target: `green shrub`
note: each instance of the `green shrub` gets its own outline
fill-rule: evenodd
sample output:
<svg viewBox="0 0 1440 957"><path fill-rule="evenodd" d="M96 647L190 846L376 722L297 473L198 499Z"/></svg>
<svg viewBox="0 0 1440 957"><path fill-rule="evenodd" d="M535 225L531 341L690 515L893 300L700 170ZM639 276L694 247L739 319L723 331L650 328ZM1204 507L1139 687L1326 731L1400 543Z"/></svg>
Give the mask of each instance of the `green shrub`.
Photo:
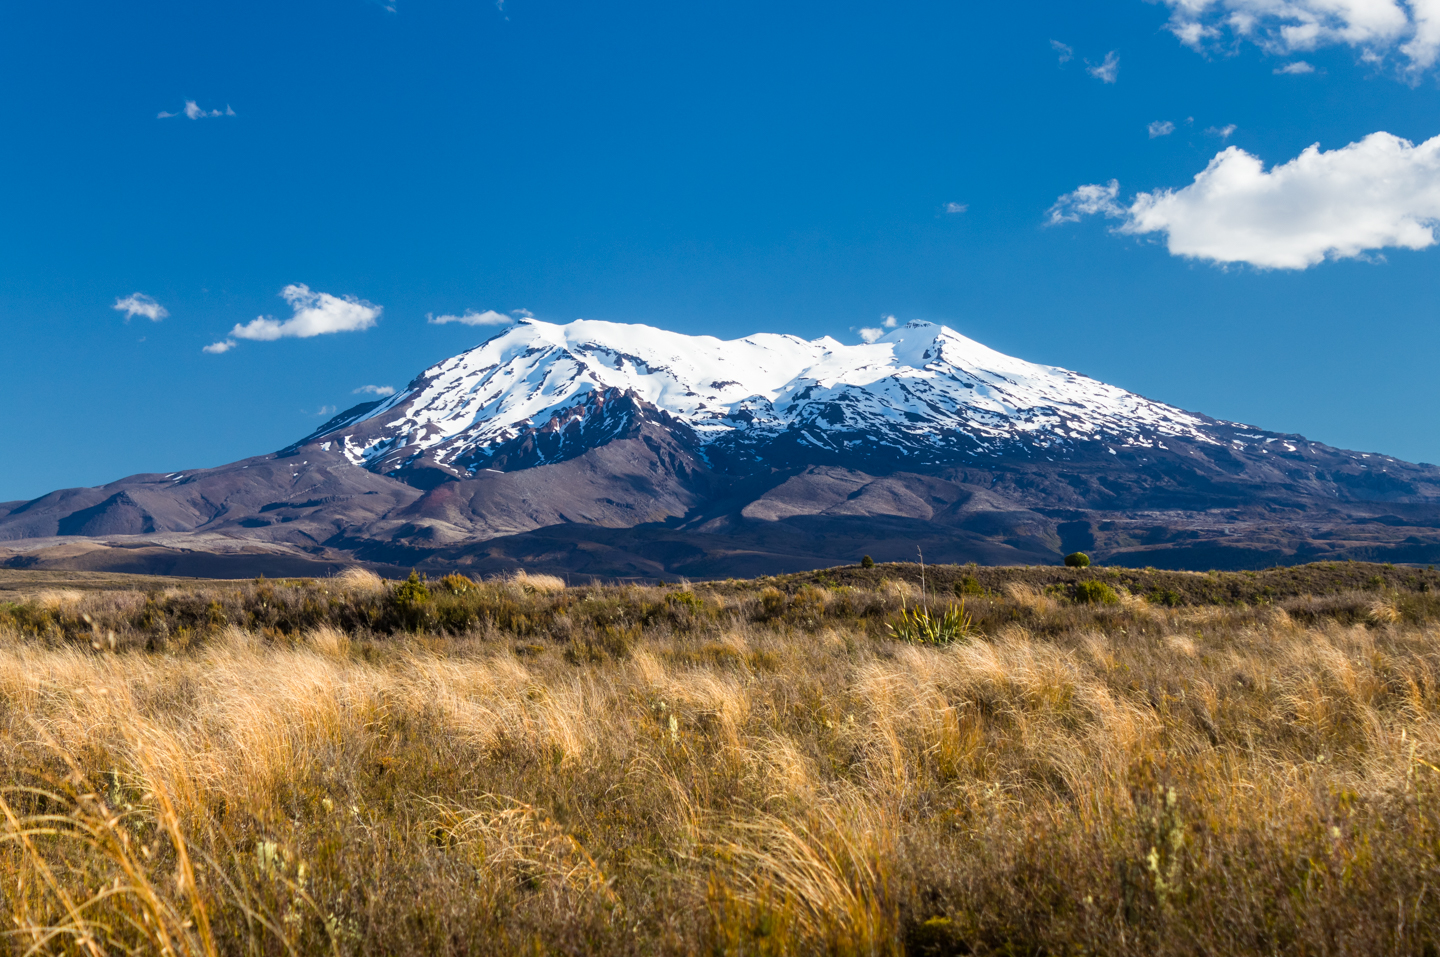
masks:
<svg viewBox="0 0 1440 957"><path fill-rule="evenodd" d="M953 585L953 590L957 596L982 596L986 595L986 590L973 575L966 575Z"/></svg>
<svg viewBox="0 0 1440 957"><path fill-rule="evenodd" d="M392 595L392 600L398 621L402 628L414 631L427 622L431 592L413 569L407 580L396 585Z"/></svg>
<svg viewBox="0 0 1440 957"><path fill-rule="evenodd" d="M418 575L416 571L412 569L408 579L395 586L393 598L396 604L403 608L412 608L430 600L430 591Z"/></svg>
<svg viewBox="0 0 1440 957"><path fill-rule="evenodd" d="M1077 602L1092 604L1116 604L1119 600L1118 594L1107 583L1096 581L1079 582L1075 587L1074 597Z"/></svg>
<svg viewBox="0 0 1440 957"><path fill-rule="evenodd" d="M1088 567L1091 563L1089 556L1082 552L1078 551L1065 556L1064 560L1065 566L1076 568L1083 568Z"/></svg>
<svg viewBox="0 0 1440 957"><path fill-rule="evenodd" d="M874 567L875 563L871 556L867 555L863 556L860 564L862 568L869 569Z"/></svg>
<svg viewBox="0 0 1440 957"><path fill-rule="evenodd" d="M1162 605L1166 607L1179 607L1183 602L1183 598L1178 592L1172 589L1161 589L1150 593L1146 596L1146 600L1152 604Z"/></svg>

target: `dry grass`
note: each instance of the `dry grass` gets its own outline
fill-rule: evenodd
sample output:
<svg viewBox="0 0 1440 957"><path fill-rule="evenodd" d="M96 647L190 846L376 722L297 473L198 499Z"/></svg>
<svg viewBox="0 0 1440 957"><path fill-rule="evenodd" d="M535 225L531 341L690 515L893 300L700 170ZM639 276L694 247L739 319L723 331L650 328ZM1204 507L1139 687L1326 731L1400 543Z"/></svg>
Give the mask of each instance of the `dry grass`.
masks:
<svg viewBox="0 0 1440 957"><path fill-rule="evenodd" d="M564 591L567 586L566 582L558 576L546 574L534 574L528 573L522 569L515 572L510 580L526 592L542 594L552 594Z"/></svg>
<svg viewBox="0 0 1440 957"><path fill-rule="evenodd" d="M10 609L0 625L0 761L5 781L0 886L16 953L511 953L956 954L1433 953L1440 944L1440 630L1423 596L1401 593L1289 607L1079 606L1030 586L970 603L983 637L946 646L900 644L885 637L905 589L693 589L532 587L512 581L438 586L422 601L382 584L334 581L240 586L193 595L87 594Z"/></svg>
<svg viewBox="0 0 1440 957"><path fill-rule="evenodd" d="M380 592L385 586L384 581L374 572L359 566L353 566L346 569L339 575L335 577L336 584L342 587L361 592Z"/></svg>

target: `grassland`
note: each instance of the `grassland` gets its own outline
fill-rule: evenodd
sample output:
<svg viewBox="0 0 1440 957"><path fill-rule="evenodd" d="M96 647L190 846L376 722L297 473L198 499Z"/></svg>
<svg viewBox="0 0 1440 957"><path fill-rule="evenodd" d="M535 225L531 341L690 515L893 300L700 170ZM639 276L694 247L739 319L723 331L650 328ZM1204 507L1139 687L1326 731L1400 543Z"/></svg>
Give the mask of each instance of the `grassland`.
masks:
<svg viewBox="0 0 1440 957"><path fill-rule="evenodd" d="M382 582L370 576L99 590L19 587L0 606L0 890L7 946L17 953L334 954L1437 954L1440 932L1440 579L1434 570L1346 564L1247 574L894 566L682 587L578 586L547 578ZM937 617L964 601L943 643L897 640L891 628L918 608Z"/></svg>

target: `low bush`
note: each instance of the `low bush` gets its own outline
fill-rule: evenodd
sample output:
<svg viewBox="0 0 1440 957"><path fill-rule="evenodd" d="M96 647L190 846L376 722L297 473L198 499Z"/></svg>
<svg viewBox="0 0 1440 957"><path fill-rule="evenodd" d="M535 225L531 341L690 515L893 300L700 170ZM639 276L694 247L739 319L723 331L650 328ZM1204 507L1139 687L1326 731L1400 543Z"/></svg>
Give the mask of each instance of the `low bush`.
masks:
<svg viewBox="0 0 1440 957"><path fill-rule="evenodd" d="M1075 585L1073 594L1075 601L1088 604L1099 604L1111 605L1119 603L1119 596L1113 588L1104 582L1093 580L1079 582Z"/></svg>

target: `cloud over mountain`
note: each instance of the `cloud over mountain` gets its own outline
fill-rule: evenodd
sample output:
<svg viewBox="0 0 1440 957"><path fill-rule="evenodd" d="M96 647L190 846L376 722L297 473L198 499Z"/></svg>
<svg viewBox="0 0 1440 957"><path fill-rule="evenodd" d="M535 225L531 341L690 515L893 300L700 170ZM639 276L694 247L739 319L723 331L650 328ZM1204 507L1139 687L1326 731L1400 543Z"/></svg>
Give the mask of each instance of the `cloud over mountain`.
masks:
<svg viewBox="0 0 1440 957"><path fill-rule="evenodd" d="M1096 214L1123 220L1116 231L1130 235L1164 234L1170 254L1221 263L1248 263L1262 268L1303 269L1329 259L1353 258L1388 247L1423 249L1436 243L1434 228L1440 220L1440 136L1417 145L1382 131L1328 153L1314 144L1292 160L1266 171L1260 158L1232 146L1217 154L1189 187L1138 193L1128 206L1120 204L1118 183L1085 185L1059 199L1048 213L1052 225Z"/></svg>
<svg viewBox="0 0 1440 957"><path fill-rule="evenodd" d="M267 316L258 317L246 324L236 324L225 339L205 347L203 351L214 354L225 352L237 345L234 340L272 341L284 338L310 338L318 335L365 330L373 327L383 311L382 307L349 295L341 297L313 291L305 284L290 284L279 293L293 309L292 318L283 321Z"/></svg>
<svg viewBox="0 0 1440 957"><path fill-rule="evenodd" d="M466 310L462 315L445 315L435 316L430 314L427 318L429 323L441 325L457 323L469 326L492 326L507 325L514 321L512 316L490 310L479 312L472 310Z"/></svg>

